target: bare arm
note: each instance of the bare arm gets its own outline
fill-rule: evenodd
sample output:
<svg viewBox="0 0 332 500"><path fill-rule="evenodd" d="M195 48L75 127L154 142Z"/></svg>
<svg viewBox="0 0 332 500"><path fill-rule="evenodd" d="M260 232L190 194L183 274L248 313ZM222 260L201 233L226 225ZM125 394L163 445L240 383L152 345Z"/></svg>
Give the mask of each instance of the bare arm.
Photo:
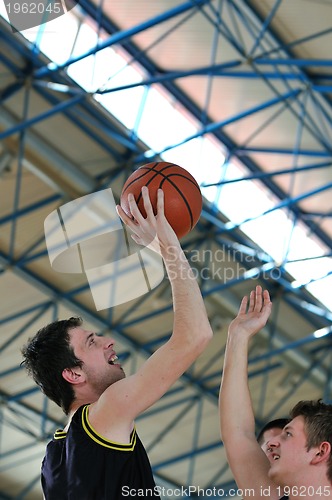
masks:
<svg viewBox="0 0 332 500"><path fill-rule="evenodd" d="M133 197L129 197L130 208L134 219L130 219L119 207L118 211L121 217L133 233L133 238L137 243L157 249L155 234L159 244L159 249L166 267L172 290L174 315L172 335L169 340L152 355L135 374L114 384L104 393L107 400L112 402L111 408L112 418L131 420L159 399L188 368L202 352L212 337L212 332L202 297L198 285L176 235L166 219L164 213L163 191L158 192L158 208L156 217L153 213L147 189L143 188L142 193L147 216L145 220L137 207Z"/></svg>
<svg viewBox="0 0 332 500"><path fill-rule="evenodd" d="M255 490L255 498L267 498L262 493L262 488L270 488L269 498L273 500L279 498L273 482L268 478L269 462L265 454L261 449L256 439L255 432L255 420L248 383L248 348L250 339L265 325L271 312L272 304L267 291L262 292L262 288L258 286L250 293L249 307L247 297L243 298L237 316L229 326L222 380L219 399L221 433L228 461L238 487L249 492L251 488Z"/></svg>

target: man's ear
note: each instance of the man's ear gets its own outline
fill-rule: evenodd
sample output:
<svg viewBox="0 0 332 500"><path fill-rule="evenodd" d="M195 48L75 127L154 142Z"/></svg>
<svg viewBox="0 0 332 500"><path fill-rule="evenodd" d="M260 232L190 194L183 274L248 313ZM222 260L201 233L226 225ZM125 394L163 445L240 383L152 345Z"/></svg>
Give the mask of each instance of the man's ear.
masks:
<svg viewBox="0 0 332 500"><path fill-rule="evenodd" d="M326 461L328 460L331 454L331 445L329 442L325 441L318 446L316 454L314 456L311 461L312 464L317 464L321 462Z"/></svg>
<svg viewBox="0 0 332 500"><path fill-rule="evenodd" d="M62 371L62 375L65 380L71 384L75 385L84 382L85 380L84 374L80 368L81 367L77 367L73 368L66 368Z"/></svg>

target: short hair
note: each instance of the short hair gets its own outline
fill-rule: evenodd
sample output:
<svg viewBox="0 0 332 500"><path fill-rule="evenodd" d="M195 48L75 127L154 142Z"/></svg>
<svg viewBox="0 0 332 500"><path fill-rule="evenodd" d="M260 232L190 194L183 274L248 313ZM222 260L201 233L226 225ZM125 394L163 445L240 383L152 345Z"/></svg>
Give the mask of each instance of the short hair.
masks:
<svg viewBox="0 0 332 500"><path fill-rule="evenodd" d="M63 378L62 373L65 368L73 368L78 366L82 367L83 362L77 358L70 343L69 329L81 326L83 320L78 317L72 317L66 320L61 320L53 322L42 328L35 334L21 350L24 359L21 364L27 371L41 389L43 393L64 410L65 414L69 413L71 405L75 399L75 393L72 385Z"/></svg>
<svg viewBox="0 0 332 500"><path fill-rule="evenodd" d="M296 404L290 412L291 419L301 416L303 416L307 440L306 446L308 451L313 447L319 446L323 442L325 441L330 443L332 450L332 405L323 403L321 399L315 401L311 400L301 401ZM332 452L331 450L328 464L327 477L332 483Z"/></svg>
<svg viewBox="0 0 332 500"><path fill-rule="evenodd" d="M289 418L279 418L270 421L264 425L262 429L260 431L257 437L257 442L262 446L263 442L264 433L268 430L275 428L282 430L289 422Z"/></svg>

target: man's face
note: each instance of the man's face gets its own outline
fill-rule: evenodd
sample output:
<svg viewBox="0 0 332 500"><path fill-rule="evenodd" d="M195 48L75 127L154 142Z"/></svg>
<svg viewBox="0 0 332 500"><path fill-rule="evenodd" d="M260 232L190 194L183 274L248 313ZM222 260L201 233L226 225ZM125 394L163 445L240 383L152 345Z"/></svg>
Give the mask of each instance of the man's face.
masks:
<svg viewBox="0 0 332 500"><path fill-rule="evenodd" d="M307 437L305 431L304 420L302 416L298 416L285 426L281 433L266 443L270 449L269 454L269 458L271 466L269 472L269 477L275 481L278 485L291 485L295 483L300 474L307 474L307 468L317 449L313 448L307 452Z"/></svg>
<svg viewBox="0 0 332 500"><path fill-rule="evenodd" d="M114 348L114 341L109 337L104 337L81 327L69 329L70 343L74 350L76 357L82 360L83 364L81 368L87 383L100 395L113 383L124 378L125 374L120 364L115 362L117 358Z"/></svg>
<svg viewBox="0 0 332 500"><path fill-rule="evenodd" d="M272 454L273 448L269 447L269 442L273 440L273 439L281 434L282 430L281 428L275 427L276 428L271 428L267 430L263 433L263 441L261 444L261 448L264 452L271 463L273 460Z"/></svg>

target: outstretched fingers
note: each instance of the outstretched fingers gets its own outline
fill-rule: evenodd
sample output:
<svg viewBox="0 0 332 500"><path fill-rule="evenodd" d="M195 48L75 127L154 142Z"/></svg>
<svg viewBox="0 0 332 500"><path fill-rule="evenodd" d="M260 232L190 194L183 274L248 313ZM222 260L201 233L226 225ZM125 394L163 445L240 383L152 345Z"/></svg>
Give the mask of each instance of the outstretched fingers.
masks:
<svg viewBox="0 0 332 500"><path fill-rule="evenodd" d="M146 218L149 219L150 219L155 216L154 215L153 209L149 194L149 190L147 186L143 186L141 190L143 201L144 208L146 213Z"/></svg>
<svg viewBox="0 0 332 500"><path fill-rule="evenodd" d="M250 292L249 297L249 301L245 296L242 300L239 311L240 315L245 313L245 308L248 306L247 314L254 313L259 313L271 308L272 304L268 290L263 291L261 286L257 285L255 289Z"/></svg>
<svg viewBox="0 0 332 500"><path fill-rule="evenodd" d="M133 223L133 218L128 215L123 209L121 206L122 205L117 205L116 208L118 214L121 219L125 224L129 226L130 223Z"/></svg>
<svg viewBox="0 0 332 500"><path fill-rule="evenodd" d="M146 220L151 221L155 219L156 213L155 215L150 197L149 190L147 186L143 186L141 190L142 197L144 209L146 214L146 217L143 216L140 210L137 205L135 198L133 194L128 194L128 202L131 214L137 223L142 224ZM164 192L160 189L158 189L157 196L157 214L164 214Z"/></svg>
<svg viewBox="0 0 332 500"><path fill-rule="evenodd" d="M234 332L238 332L241 335L246 335L248 339L266 325L267 322L272 310L272 303L270 299L269 292L266 290L263 291L261 286L257 285L255 289L250 292L249 297L245 295L242 299L237 316L231 323L229 329L232 336Z"/></svg>
<svg viewBox="0 0 332 500"><path fill-rule="evenodd" d="M157 211L158 215L163 214L164 216L164 192L162 189L158 189L157 196Z"/></svg>
<svg viewBox="0 0 332 500"><path fill-rule="evenodd" d="M129 193L128 196L128 202L131 214L137 223L142 224L143 221L144 223L144 218L136 202L134 195L131 193ZM143 188L142 190L142 196L143 194Z"/></svg>
<svg viewBox="0 0 332 500"><path fill-rule="evenodd" d="M148 187L143 186L141 191L143 204L144 208L143 215L135 200L134 194L130 193L128 195L128 202L130 214L126 214L120 206L117 206L118 215L131 231L131 238L138 244L148 247L157 252L160 253L160 247L157 235L159 226L158 221L159 217L164 215L163 210L164 209L163 194L162 190L158 190L157 201L157 207L158 213L154 214L154 209L151 201Z"/></svg>
<svg viewBox="0 0 332 500"><path fill-rule="evenodd" d="M259 285L257 285L255 291L254 296L255 294L255 304L254 309L256 312L260 312L262 310L263 300L262 291L262 287Z"/></svg>
<svg viewBox="0 0 332 500"><path fill-rule="evenodd" d="M255 292L256 291L252 290L249 295L249 299L248 314L253 312L255 308L255 298L256 300L255 293Z"/></svg>
<svg viewBox="0 0 332 500"><path fill-rule="evenodd" d="M246 313L248 301L248 297L246 296L244 296L241 301L238 313L238 315L245 315Z"/></svg>
<svg viewBox="0 0 332 500"><path fill-rule="evenodd" d="M272 306L272 304L268 290L264 290L263 293L263 309L267 308L271 308Z"/></svg>

